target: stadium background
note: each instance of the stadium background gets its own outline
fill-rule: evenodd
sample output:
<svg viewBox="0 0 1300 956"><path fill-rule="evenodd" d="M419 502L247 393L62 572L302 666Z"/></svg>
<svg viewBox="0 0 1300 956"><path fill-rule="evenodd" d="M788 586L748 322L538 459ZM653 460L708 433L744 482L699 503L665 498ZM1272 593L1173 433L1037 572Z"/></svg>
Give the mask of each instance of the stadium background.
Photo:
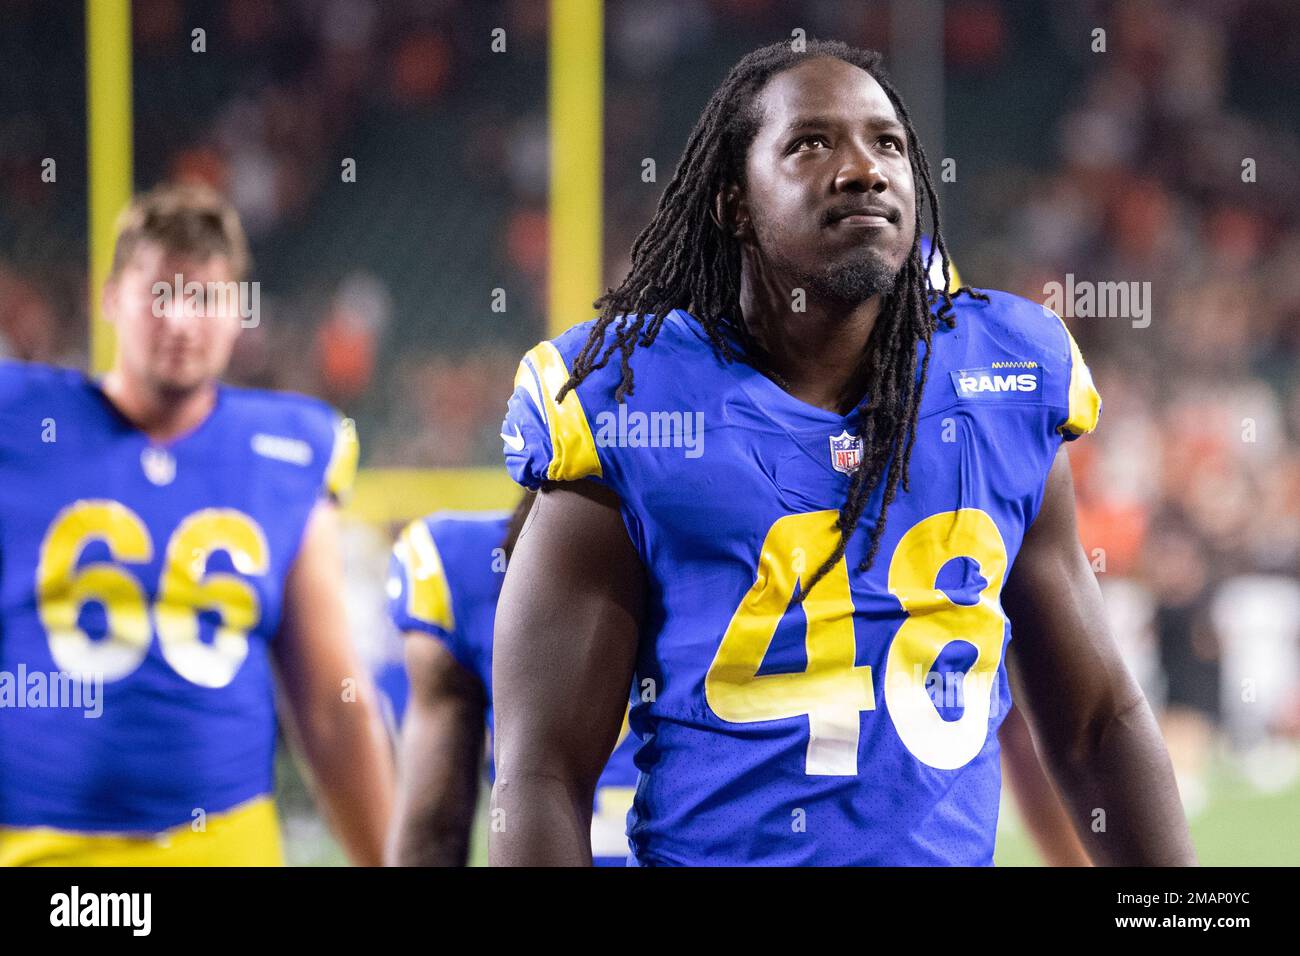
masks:
<svg viewBox="0 0 1300 956"><path fill-rule="evenodd" d="M1300 230L1300 6L1283 0L1089 2L776 0L276 0L136 0L88 0L0 0L0 355L101 369L107 341L92 326L91 272L106 254L106 224L128 194L164 179L208 181L231 194L250 234L262 297L262 324L243 333L230 378L240 384L305 391L328 399L358 420L364 468L348 521L348 603L357 639L376 663L398 652L381 614L385 555L395 523L432 508L510 505L514 491L501 473L498 428L519 355L543 336L587 317L592 298L624 273L632 239L651 214L707 95L739 55L794 30L883 49L935 165L954 158L956 180L943 186L945 234L965 280L1043 301L1048 282L1149 282L1153 298L1149 328L1120 317L1068 319L1106 402L1100 431L1072 448L1084 545L1095 558L1118 636L1163 720L1193 815L1193 836L1205 864L1300 863ZM279 776L289 856L300 863L339 862L291 761L282 759ZM1032 863L1035 857L1009 807L999 840L999 863ZM506 51L492 51L493 30L505 30ZM340 175L347 158L356 161L355 183ZM45 159L56 160L54 182L41 177Z"/></svg>

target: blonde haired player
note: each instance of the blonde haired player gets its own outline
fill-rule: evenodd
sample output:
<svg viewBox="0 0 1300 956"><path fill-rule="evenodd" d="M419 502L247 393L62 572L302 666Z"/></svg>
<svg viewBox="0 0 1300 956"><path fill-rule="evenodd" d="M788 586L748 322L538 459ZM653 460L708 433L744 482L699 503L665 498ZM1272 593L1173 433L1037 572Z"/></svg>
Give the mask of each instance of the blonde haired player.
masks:
<svg viewBox="0 0 1300 956"><path fill-rule="evenodd" d="M25 675L0 711L0 864L143 865L274 865L283 858L272 794L277 696L312 773L321 807L354 863L379 864L392 800L391 759L370 685L344 625L336 503L350 485L358 455L354 427L326 404L307 397L235 388L220 383L241 327L239 286L249 262L246 241L233 208L211 190L164 186L138 198L124 214L102 304L118 335L113 369L99 381L68 369L0 363L0 674Z"/></svg>

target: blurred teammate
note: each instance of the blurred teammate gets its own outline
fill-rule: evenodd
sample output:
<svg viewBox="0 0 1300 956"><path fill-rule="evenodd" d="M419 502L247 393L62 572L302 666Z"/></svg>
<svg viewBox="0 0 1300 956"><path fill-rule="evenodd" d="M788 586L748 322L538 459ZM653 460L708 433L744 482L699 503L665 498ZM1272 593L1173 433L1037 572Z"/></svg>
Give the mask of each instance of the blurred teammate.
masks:
<svg viewBox="0 0 1300 956"><path fill-rule="evenodd" d="M137 199L124 214L102 302L118 333L113 369L100 381L74 371L11 363L0 365L0 673L38 675L51 690L45 701L0 707L0 864L145 865L275 865L283 860L272 793L277 722L273 684L311 770L321 809L354 862L379 864L391 802L391 759L370 688L344 625L335 502L351 484L358 452L352 425L324 403L306 397L233 388L219 383L242 323L234 286L247 268L247 245L233 208L205 189L163 187Z"/></svg>
<svg viewBox="0 0 1300 956"><path fill-rule="evenodd" d="M926 203L944 272L948 264L927 166L905 110L871 53L810 41L806 52L776 43L742 59L708 103L653 219L634 244L630 276L598 302L601 317L527 353L503 428L508 469L524 486L541 490L503 590L496 632L497 770L493 807L511 823L490 837L494 864L586 863L586 820L602 753L613 745L630 676L656 689L631 709L641 773L629 835L639 864L986 864L992 861L999 792L997 729L1011 706L1011 684L1032 723L1073 825L1095 863L1175 864L1195 861L1166 754L1145 699L1120 662L1105 627L1095 580L1076 537L1069 463L1060 445L1094 428L1100 403L1080 354L1059 318L1009 294L930 291L917 244Z"/></svg>
<svg viewBox="0 0 1300 956"><path fill-rule="evenodd" d="M534 496L529 492L512 515L435 514L410 523L394 546L389 586L390 616L403 635L409 696L394 688L389 697L407 700L404 720L397 704L401 724L400 785L389 860L400 865L465 865L479 788L485 724L490 741L493 727L492 684L493 623L506 565ZM637 777L625 719L615 748L597 784L591 836L595 865L625 865L628 850L624 827Z"/></svg>

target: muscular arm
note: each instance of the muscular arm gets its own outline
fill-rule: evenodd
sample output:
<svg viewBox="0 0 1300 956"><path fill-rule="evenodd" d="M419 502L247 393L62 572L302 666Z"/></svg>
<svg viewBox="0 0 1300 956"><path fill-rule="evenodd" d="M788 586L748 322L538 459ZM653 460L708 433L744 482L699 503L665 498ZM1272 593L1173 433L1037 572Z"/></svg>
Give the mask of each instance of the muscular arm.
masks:
<svg viewBox="0 0 1300 956"><path fill-rule="evenodd" d="M405 661L410 683L410 698L401 734L401 771L393 833L389 849L389 862L401 866L462 866L466 863L483 759L486 700L481 683L437 640L418 633L405 636Z"/></svg>
<svg viewBox="0 0 1300 956"><path fill-rule="evenodd" d="M1068 816L1041 764L1028 726L1019 707L1013 707L1004 720L999 730L1004 776L1010 786L1022 819L1044 863L1050 866L1089 866L1090 862L1071 824Z"/></svg>
<svg viewBox="0 0 1300 956"><path fill-rule="evenodd" d="M1003 605L1013 625L1007 666L1016 700L1023 708L1077 834L1094 863L1105 865L1194 865L1195 858L1165 745L1144 696L1122 662L1106 625L1100 593L1075 528L1073 485L1067 456L1062 448L1052 468L1040 513L1027 533L1003 594ZM1097 811L1104 811L1105 831L1094 830Z"/></svg>
<svg viewBox="0 0 1300 956"><path fill-rule="evenodd" d="M322 502L312 512L299 553L287 580L283 625L272 646L289 728L311 771L317 802L352 861L359 865L379 865L392 806L393 772L391 753L377 705L375 691L349 637L342 597L342 567L335 506Z"/></svg>
<svg viewBox="0 0 1300 956"><path fill-rule="evenodd" d="M591 865L590 826L595 785L618 736L633 670L645 587L644 573L619 514L617 496L600 485L587 481L543 486L511 558L496 616L493 663L496 775L493 791L494 825L489 847L491 865Z"/></svg>

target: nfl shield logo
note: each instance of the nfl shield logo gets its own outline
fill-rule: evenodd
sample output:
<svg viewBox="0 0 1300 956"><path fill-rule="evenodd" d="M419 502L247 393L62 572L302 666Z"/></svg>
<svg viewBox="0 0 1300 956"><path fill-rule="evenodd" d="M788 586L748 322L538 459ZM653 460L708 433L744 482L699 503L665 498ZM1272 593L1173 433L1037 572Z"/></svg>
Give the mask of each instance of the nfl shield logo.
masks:
<svg viewBox="0 0 1300 956"><path fill-rule="evenodd" d="M149 481L157 486L166 486L174 480L176 472L176 461L168 450L148 445L141 453L141 465L145 475Z"/></svg>
<svg viewBox="0 0 1300 956"><path fill-rule="evenodd" d="M862 440L860 436L850 436L845 429L839 436L831 436L829 440L832 466L837 471L845 474L849 474L860 465L862 453Z"/></svg>

